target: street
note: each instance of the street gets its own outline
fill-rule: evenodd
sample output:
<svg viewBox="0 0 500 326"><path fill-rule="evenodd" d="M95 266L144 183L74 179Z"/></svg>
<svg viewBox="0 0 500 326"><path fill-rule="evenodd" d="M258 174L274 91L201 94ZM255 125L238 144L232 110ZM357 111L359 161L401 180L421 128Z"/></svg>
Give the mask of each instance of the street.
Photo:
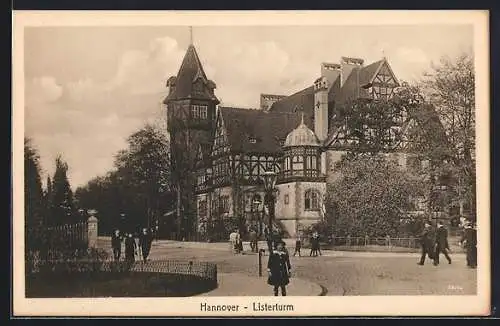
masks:
<svg viewBox="0 0 500 326"><path fill-rule="evenodd" d="M303 248L302 257L291 257L292 273L292 282L294 277L316 283L326 289L326 295L336 296L341 295L472 295L476 293L477 271L466 267L464 253L451 254L453 262L450 266L444 259L439 266L433 266L431 261L427 260L424 266L417 265L419 254L413 253L379 253L324 251L322 257L308 257L309 251ZM233 273L254 276L258 276L258 255L250 252L247 244L245 253L237 255L229 252L228 243L186 243L170 241L160 241L154 243L151 252L151 259L171 259L209 261L217 264L219 273ZM261 258L263 263L263 275L262 282L266 282L266 271L267 255ZM107 241L100 240L101 246L108 248ZM289 251L293 252L293 248L288 247Z"/></svg>

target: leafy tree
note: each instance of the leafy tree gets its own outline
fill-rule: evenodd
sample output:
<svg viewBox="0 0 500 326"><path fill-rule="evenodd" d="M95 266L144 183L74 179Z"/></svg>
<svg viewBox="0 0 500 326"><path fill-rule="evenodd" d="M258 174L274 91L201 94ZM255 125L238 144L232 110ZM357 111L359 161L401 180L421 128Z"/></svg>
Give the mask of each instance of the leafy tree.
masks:
<svg viewBox="0 0 500 326"><path fill-rule="evenodd" d="M452 184L460 206L464 211L464 206L468 208L474 217L476 202L476 194L475 183L476 179L475 162L475 77L473 56L469 53L463 53L456 58L443 57L438 64L432 66L432 70L426 74L422 83L422 87L427 98L435 106L450 145L450 159L453 169L450 173L456 176Z"/></svg>
<svg viewBox="0 0 500 326"><path fill-rule="evenodd" d="M73 202L73 194L67 175L68 165L62 158L60 155L56 159L56 168L50 188L51 190L49 201L50 201L50 215L48 216L49 224L56 225L66 224L75 222L75 208Z"/></svg>
<svg viewBox="0 0 500 326"><path fill-rule="evenodd" d="M335 206L338 214L335 220L334 227L335 234L342 235L380 237L388 235L395 236L398 232L400 221L406 218L406 213L411 207L411 197L422 195L423 190L421 179L400 168L397 163L387 159L382 155L374 155L370 157L360 156L345 159L339 164L340 176L336 181L328 185L328 205Z"/></svg>
<svg viewBox="0 0 500 326"><path fill-rule="evenodd" d="M43 192L40 173L39 155L36 149L34 148L30 139L25 138L24 143L24 183L25 217L26 240L27 248L32 248L38 244L41 228L43 224L44 204Z"/></svg>
<svg viewBox="0 0 500 326"><path fill-rule="evenodd" d="M101 233L110 233L114 227L127 231L137 231L139 227L154 227L159 220L159 232L164 234L166 230L171 231L172 226L168 218L162 215L171 210L173 202L170 178L169 143L165 133L154 125L147 124L128 138L128 148L117 153L115 157L115 169L104 176L97 177L90 181L83 187L77 188L76 195L81 208L95 208L99 213L100 229Z"/></svg>

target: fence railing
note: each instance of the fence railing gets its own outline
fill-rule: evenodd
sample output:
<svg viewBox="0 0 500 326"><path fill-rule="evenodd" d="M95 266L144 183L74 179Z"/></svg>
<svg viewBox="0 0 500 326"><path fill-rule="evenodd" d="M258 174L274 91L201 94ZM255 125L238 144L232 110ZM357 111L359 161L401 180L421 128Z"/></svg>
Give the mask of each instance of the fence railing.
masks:
<svg viewBox="0 0 500 326"><path fill-rule="evenodd" d="M74 253L80 251L85 251L89 248L94 246L97 238L97 219L92 217L85 221L81 221L76 223L53 226L44 226L28 229L26 233L27 239L27 244L26 253L30 255L38 254L41 259L51 260L60 258L68 253Z"/></svg>
<svg viewBox="0 0 500 326"><path fill-rule="evenodd" d="M116 262L107 260L102 261L87 259L70 260L56 259L39 261L36 267L32 272L37 272L44 269L44 267L49 266L51 271L80 272L111 272L116 270L131 272L144 272L168 274L181 275L188 275L198 277L216 285L217 283L217 265L213 263L196 261L166 260L162 259L158 260L150 260L146 262L141 261L130 263L123 261Z"/></svg>
<svg viewBox="0 0 500 326"><path fill-rule="evenodd" d="M400 238L382 237L384 238L364 237L351 237L348 236L344 237L332 237L329 245L338 246L381 246L392 247L415 248L419 248L421 245L420 239L414 237Z"/></svg>

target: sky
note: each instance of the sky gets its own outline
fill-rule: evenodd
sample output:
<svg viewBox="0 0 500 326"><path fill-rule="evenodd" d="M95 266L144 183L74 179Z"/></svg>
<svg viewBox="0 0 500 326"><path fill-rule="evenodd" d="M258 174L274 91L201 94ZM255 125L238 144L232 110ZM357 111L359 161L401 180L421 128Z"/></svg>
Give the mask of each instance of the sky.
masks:
<svg viewBox="0 0 500 326"><path fill-rule="evenodd" d="M190 40L189 28L169 26L103 26L63 27L27 27L24 32L25 116L25 135L31 138L40 155L43 180L54 173L55 159L60 153L69 166L68 176L73 189L86 184L89 180L112 169L114 156L120 149L126 149L126 138L147 123L164 119L167 113L161 103L166 94L165 81L171 76L176 75ZM471 25L357 26L218 26L193 26L193 41L208 77L217 83L216 93L222 105L251 108L258 108L260 93L289 95L311 85L320 74L320 63L325 62L338 63L341 56L362 58L368 64L385 56L399 80L417 81L425 70L444 56L454 57L473 48L473 29Z"/></svg>

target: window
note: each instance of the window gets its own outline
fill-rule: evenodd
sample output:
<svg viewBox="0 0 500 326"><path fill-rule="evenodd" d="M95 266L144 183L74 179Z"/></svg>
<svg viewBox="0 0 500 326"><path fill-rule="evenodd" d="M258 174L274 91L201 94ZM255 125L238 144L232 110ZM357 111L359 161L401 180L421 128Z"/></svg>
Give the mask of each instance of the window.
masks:
<svg viewBox="0 0 500 326"><path fill-rule="evenodd" d="M199 201L198 210L198 217L201 219L205 219L207 216L207 201L205 200L201 200Z"/></svg>
<svg viewBox="0 0 500 326"><path fill-rule="evenodd" d="M251 137L250 136L249 141L251 144L255 144L257 142L256 138Z"/></svg>
<svg viewBox="0 0 500 326"><path fill-rule="evenodd" d="M285 193L284 200L285 205L288 205L289 203L289 196L290 195L286 194Z"/></svg>
<svg viewBox="0 0 500 326"><path fill-rule="evenodd" d="M219 199L219 207L221 211L221 212L226 213L230 212L229 211L229 196L225 195L227 196L221 196Z"/></svg>
<svg viewBox="0 0 500 326"><path fill-rule="evenodd" d="M294 171L302 171L303 169L303 156L297 155L299 156L293 156L292 162L292 166Z"/></svg>
<svg viewBox="0 0 500 326"><path fill-rule="evenodd" d="M305 210L319 210L320 208L319 198L319 194L317 190L311 189L310 189L305 192L305 200L304 204Z"/></svg>
<svg viewBox="0 0 500 326"><path fill-rule="evenodd" d="M284 166L284 171L290 171L290 157L285 157Z"/></svg>
<svg viewBox="0 0 500 326"><path fill-rule="evenodd" d="M207 119L208 117L208 109L207 105L192 105L191 110L191 115L193 119Z"/></svg>

